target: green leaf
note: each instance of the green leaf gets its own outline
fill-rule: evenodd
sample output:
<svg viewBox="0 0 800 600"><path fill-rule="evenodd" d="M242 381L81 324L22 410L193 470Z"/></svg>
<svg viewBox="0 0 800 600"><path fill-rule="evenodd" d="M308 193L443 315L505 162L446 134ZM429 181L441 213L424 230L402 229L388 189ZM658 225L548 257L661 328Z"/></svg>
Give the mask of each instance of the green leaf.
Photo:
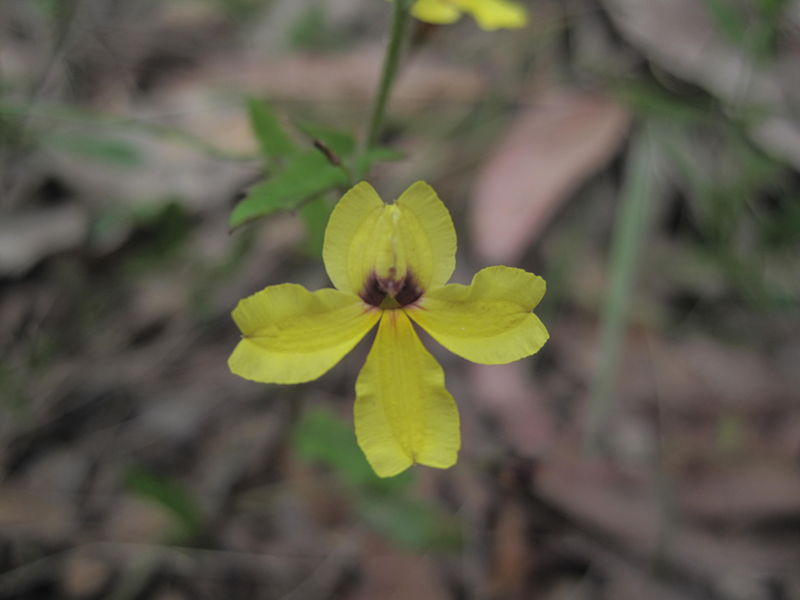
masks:
<svg viewBox="0 0 800 600"><path fill-rule="evenodd" d="M717 424L716 439L716 446L718 450L728 455L737 453L744 447L745 433L746 429L741 417L735 414L730 413L728 414L722 414Z"/></svg>
<svg viewBox="0 0 800 600"><path fill-rule="evenodd" d="M129 270L131 275L144 272L156 267L163 266L169 262L178 259L186 248L193 225L193 219L178 198L168 198L157 202L142 203L133 210L127 213L127 217L147 238L147 243L133 248L122 264L123 268ZM99 227L114 228L113 216L110 221L100 222ZM93 233L103 235L96 223ZM125 213L118 214L117 218L125 218Z"/></svg>
<svg viewBox="0 0 800 600"><path fill-rule="evenodd" d="M324 197L319 197L305 203L300 207L299 212L305 224L308 236L308 244L309 252L320 257L322 253L324 234L331 208Z"/></svg>
<svg viewBox="0 0 800 600"><path fill-rule="evenodd" d="M293 443L296 453L305 460L322 464L331 468L349 487L359 514L367 525L401 548L412 550L432 549L447 550L459 548L461 544L461 526L456 518L444 512L434 504L407 496L413 480L413 473L408 471L391 478L379 478L373 471L357 444L352 428L329 410L317 408L305 413L293 432Z"/></svg>
<svg viewBox="0 0 800 600"><path fill-rule="evenodd" d="M407 487L412 481L412 475L409 471L392 478L379 478L373 471L357 444L352 428L330 411L321 408L317 408L306 412L294 430L293 439L294 447L299 456L306 460L321 463L333 468L338 475L358 491L362 492L371 490L383 492L396 491Z"/></svg>
<svg viewBox="0 0 800 600"><path fill-rule="evenodd" d="M310 150L291 157L285 168L266 180L252 187L245 198L233 210L229 219L230 228L236 228L251 220L271 214L277 211L295 209L301 201L321 193L349 183L349 178L342 168L331 165L318 150Z"/></svg>
<svg viewBox="0 0 800 600"><path fill-rule="evenodd" d="M353 154L356 148L356 144L354 136L350 133L328 128L306 121L296 121L295 124L299 130L313 140L319 140L337 155L341 158L345 158Z"/></svg>
<svg viewBox="0 0 800 600"><path fill-rule="evenodd" d="M725 37L731 42L741 46L746 37L747 30L749 25L739 8L731 3L730 0L703 0L707 10L714 19L717 25Z"/></svg>
<svg viewBox="0 0 800 600"><path fill-rule="evenodd" d="M247 106L251 127L258 140L262 154L269 159L283 158L295 153L296 147L284 130L276 114L268 104L256 98L248 98Z"/></svg>
<svg viewBox="0 0 800 600"><path fill-rule="evenodd" d="M40 134L40 138L45 146L84 158L111 165L128 168L141 166L144 162L143 156L138 147L126 140L105 136L96 136L77 133L60 132L58 133Z"/></svg>
<svg viewBox="0 0 800 600"><path fill-rule="evenodd" d="M784 247L800 242L800 199L789 196L783 202L776 212L763 220L760 230L760 235L762 242L769 247L776 248Z"/></svg>
<svg viewBox="0 0 800 600"><path fill-rule="evenodd" d="M381 533L398 546L404 549L413 551L430 550L457 550L462 544L461 527L456 517L443 511L437 506L415 498L396 494L379 496L371 495L363 497L359 503L359 515L373 529Z"/></svg>
<svg viewBox="0 0 800 600"><path fill-rule="evenodd" d="M59 0L39 0L31 3L35 8L43 13L47 17L54 20L58 18L63 9L58 1Z"/></svg>
<svg viewBox="0 0 800 600"><path fill-rule="evenodd" d="M202 511L191 495L179 484L140 467L133 467L127 472L126 479L127 488L136 495L147 499L159 505L174 517L178 526L178 537L181 541L190 539L198 534L203 525L204 519Z"/></svg>
<svg viewBox="0 0 800 600"><path fill-rule="evenodd" d="M334 48L339 37L334 29L328 26L325 4L311 3L289 28L289 44L296 51L318 51L330 50Z"/></svg>

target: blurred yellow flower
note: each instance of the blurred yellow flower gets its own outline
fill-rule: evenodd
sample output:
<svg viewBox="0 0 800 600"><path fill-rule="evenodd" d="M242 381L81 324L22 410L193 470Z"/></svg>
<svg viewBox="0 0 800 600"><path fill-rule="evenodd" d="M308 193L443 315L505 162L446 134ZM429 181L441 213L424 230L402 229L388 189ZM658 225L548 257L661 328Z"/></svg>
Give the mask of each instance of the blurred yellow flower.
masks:
<svg viewBox="0 0 800 600"><path fill-rule="evenodd" d="M378 476L394 476L416 463L444 469L455 464L460 446L459 415L453 398L445 388L443 369L422 344L411 321L429 333L435 340L459 356L482 364L503 364L536 353L548 338L548 331L532 311L545 293L545 280L524 270L501 266L488 267L476 273L470 285L446 284L455 267L456 234L449 213L432 188L422 181L412 185L392 204L384 204L372 186L363 181L347 192L333 210L324 236L323 261L334 288L311 292L296 284L273 285L239 302L232 315L243 336L227 362L233 373L256 382L289 384L315 380L331 368L378 323L377 335L356 383L355 427L358 443Z"/></svg>
<svg viewBox="0 0 800 600"><path fill-rule="evenodd" d="M510 0L417 0L411 10L413 16L423 21L435 24L449 24L458 20L463 13L469 13L474 17L480 27L486 30L493 30L505 28L520 28L525 26L527 22L527 12L525 8L517 3Z"/></svg>

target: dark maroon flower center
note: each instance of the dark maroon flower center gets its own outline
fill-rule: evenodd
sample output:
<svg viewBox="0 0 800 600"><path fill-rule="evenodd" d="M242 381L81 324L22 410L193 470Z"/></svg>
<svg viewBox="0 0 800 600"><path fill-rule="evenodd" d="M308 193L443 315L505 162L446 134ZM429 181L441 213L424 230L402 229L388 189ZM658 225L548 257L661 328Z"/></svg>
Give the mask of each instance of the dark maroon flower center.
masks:
<svg viewBox="0 0 800 600"><path fill-rule="evenodd" d="M363 289L359 294L363 301L375 307L380 307L386 298L393 298L401 307L412 303L419 299L423 291L410 271L400 280L379 278L374 272L369 277Z"/></svg>

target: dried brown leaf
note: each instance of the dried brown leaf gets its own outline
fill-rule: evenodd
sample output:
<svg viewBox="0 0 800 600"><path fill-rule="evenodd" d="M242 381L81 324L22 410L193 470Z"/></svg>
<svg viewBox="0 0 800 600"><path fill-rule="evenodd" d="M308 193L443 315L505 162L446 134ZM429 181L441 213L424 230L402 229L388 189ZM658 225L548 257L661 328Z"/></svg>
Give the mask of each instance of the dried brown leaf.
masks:
<svg viewBox="0 0 800 600"><path fill-rule="evenodd" d="M630 120L628 112L616 102L603 95L563 90L549 93L531 108L522 112L510 125L507 132L478 176L472 218L472 234L477 252L484 261L508 263L516 261L528 246L537 239L557 209L582 182L611 158L625 138Z"/></svg>
<svg viewBox="0 0 800 600"><path fill-rule="evenodd" d="M362 559L362 570L360 584L351 597L352 600L371 600L377 598L413 598L417 600L444 600L450 596L438 571L436 563L429 555L413 555L393 551L384 547L378 548L364 548L368 553Z"/></svg>

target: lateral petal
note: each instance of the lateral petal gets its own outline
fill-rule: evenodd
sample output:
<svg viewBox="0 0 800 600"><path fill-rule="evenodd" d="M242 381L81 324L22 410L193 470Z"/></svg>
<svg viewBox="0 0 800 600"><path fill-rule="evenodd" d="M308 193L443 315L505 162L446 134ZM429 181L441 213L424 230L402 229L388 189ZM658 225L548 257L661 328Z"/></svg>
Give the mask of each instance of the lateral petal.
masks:
<svg viewBox="0 0 800 600"><path fill-rule="evenodd" d="M475 275L470 285L451 284L430 291L418 301L416 306L407 309L409 316L447 349L468 360L483 364L502 364L514 361L537 352L549 337L546 328L531 310L539 303L545 292L546 284L542 278L521 269L501 266L484 268Z"/></svg>
<svg viewBox="0 0 800 600"><path fill-rule="evenodd" d="M381 478L399 474L415 462L437 468L448 468L456 462L460 445L459 416L454 400L444 386L444 374L440 365L424 347L403 310L384 310L375 341L356 383L356 400L354 410L356 436L360 446L374 470Z"/></svg>
<svg viewBox="0 0 800 600"><path fill-rule="evenodd" d="M268 287L240 301L232 315L243 336L228 360L230 371L244 378L263 383L298 383L316 379L331 368L363 338L379 319L379 311L367 306L356 296L331 289L323 289L312 293L298 284L283 284Z"/></svg>

